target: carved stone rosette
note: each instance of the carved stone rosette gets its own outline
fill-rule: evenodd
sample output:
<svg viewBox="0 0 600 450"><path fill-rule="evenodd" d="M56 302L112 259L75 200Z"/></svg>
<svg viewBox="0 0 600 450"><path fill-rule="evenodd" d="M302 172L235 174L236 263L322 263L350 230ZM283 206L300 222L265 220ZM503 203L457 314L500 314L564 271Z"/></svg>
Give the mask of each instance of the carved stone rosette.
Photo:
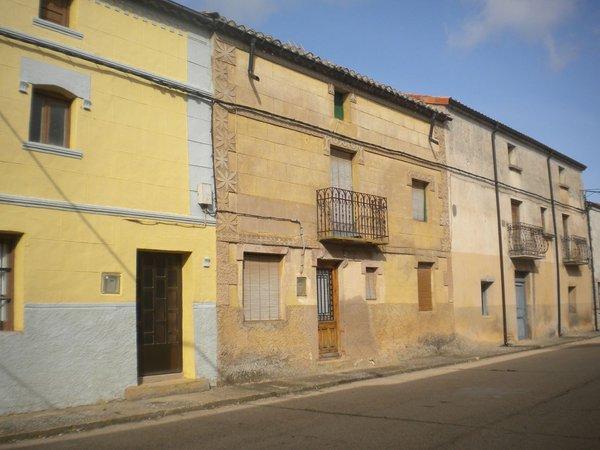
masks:
<svg viewBox="0 0 600 450"><path fill-rule="evenodd" d="M237 285L237 265L231 263L229 255L230 243L239 241L239 223L238 216L235 212L235 203L230 196L236 194L238 187L237 165L235 124L231 120L231 115L226 106L215 102L213 109L212 121L213 145L213 153L217 202L218 209L217 216L217 302L222 305L229 305L229 297L230 285ZM215 98L228 103L235 103L236 97L236 87L233 81L233 73L236 63L236 48L215 35L213 42L213 51L212 64Z"/></svg>

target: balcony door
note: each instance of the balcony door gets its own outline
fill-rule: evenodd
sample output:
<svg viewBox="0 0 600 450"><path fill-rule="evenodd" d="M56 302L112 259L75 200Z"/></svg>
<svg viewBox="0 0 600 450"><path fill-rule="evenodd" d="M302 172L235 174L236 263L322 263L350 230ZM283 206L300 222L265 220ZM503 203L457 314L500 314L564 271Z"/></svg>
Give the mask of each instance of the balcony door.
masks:
<svg viewBox="0 0 600 450"><path fill-rule="evenodd" d="M332 224L332 228L338 236L355 237L356 233L354 224L355 219L352 190L352 154L333 149L331 151L331 184L333 191L332 211L330 213Z"/></svg>

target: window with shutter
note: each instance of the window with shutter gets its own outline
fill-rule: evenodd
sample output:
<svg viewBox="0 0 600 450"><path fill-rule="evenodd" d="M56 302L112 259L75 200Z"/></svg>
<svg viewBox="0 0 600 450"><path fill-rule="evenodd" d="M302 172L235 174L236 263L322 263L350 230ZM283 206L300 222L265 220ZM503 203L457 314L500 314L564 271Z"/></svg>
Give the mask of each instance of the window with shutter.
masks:
<svg viewBox="0 0 600 450"><path fill-rule="evenodd" d="M71 0L40 0L40 18L66 27L69 25L69 11Z"/></svg>
<svg viewBox="0 0 600 450"><path fill-rule="evenodd" d="M418 271L418 293L419 311L430 311L433 309L432 300L432 279L431 281L432 263L419 263L417 271Z"/></svg>
<svg viewBox="0 0 600 450"><path fill-rule="evenodd" d="M279 301L279 274L281 257L276 255L248 254L244 255L243 272L243 297L244 317L246 321L255 321L276 320L280 320Z"/></svg>
<svg viewBox="0 0 600 450"><path fill-rule="evenodd" d="M14 265L14 253L15 237L10 235L0 235L0 330L7 331L13 330L13 283L14 275L13 271Z"/></svg>
<svg viewBox="0 0 600 450"><path fill-rule="evenodd" d="M58 94L35 89L33 92L31 108L29 140L33 142L55 145L63 147L69 147L70 100Z"/></svg>
<svg viewBox="0 0 600 450"><path fill-rule="evenodd" d="M344 104L346 95L343 93L335 90L334 95L334 116L336 119L343 120L344 118Z"/></svg>
<svg viewBox="0 0 600 450"><path fill-rule="evenodd" d="M426 193L427 183L413 179L412 186L413 217L414 220L425 222L427 220Z"/></svg>
<svg viewBox="0 0 600 450"><path fill-rule="evenodd" d="M377 268L371 267L366 268L365 276L366 288L366 300L376 300L377 298L376 286Z"/></svg>

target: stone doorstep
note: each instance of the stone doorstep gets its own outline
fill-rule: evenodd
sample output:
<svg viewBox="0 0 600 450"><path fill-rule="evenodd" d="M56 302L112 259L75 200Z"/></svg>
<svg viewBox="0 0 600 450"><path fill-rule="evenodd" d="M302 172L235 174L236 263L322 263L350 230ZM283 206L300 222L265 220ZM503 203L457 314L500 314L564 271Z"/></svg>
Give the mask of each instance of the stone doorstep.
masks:
<svg viewBox="0 0 600 450"><path fill-rule="evenodd" d="M140 385L127 387L124 393L125 400L136 400L182 394L187 394L201 392L211 389L208 380L204 379L190 379L180 378L168 379L144 380Z"/></svg>

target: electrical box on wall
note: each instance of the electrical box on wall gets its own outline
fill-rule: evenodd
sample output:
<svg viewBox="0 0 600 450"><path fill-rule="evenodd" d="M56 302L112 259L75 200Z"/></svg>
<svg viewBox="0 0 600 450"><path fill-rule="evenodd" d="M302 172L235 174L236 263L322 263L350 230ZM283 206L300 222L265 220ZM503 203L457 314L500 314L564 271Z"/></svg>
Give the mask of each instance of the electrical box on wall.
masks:
<svg viewBox="0 0 600 450"><path fill-rule="evenodd" d="M208 206L212 205L213 193L212 185L208 183L202 183L197 185L198 204L204 206Z"/></svg>

